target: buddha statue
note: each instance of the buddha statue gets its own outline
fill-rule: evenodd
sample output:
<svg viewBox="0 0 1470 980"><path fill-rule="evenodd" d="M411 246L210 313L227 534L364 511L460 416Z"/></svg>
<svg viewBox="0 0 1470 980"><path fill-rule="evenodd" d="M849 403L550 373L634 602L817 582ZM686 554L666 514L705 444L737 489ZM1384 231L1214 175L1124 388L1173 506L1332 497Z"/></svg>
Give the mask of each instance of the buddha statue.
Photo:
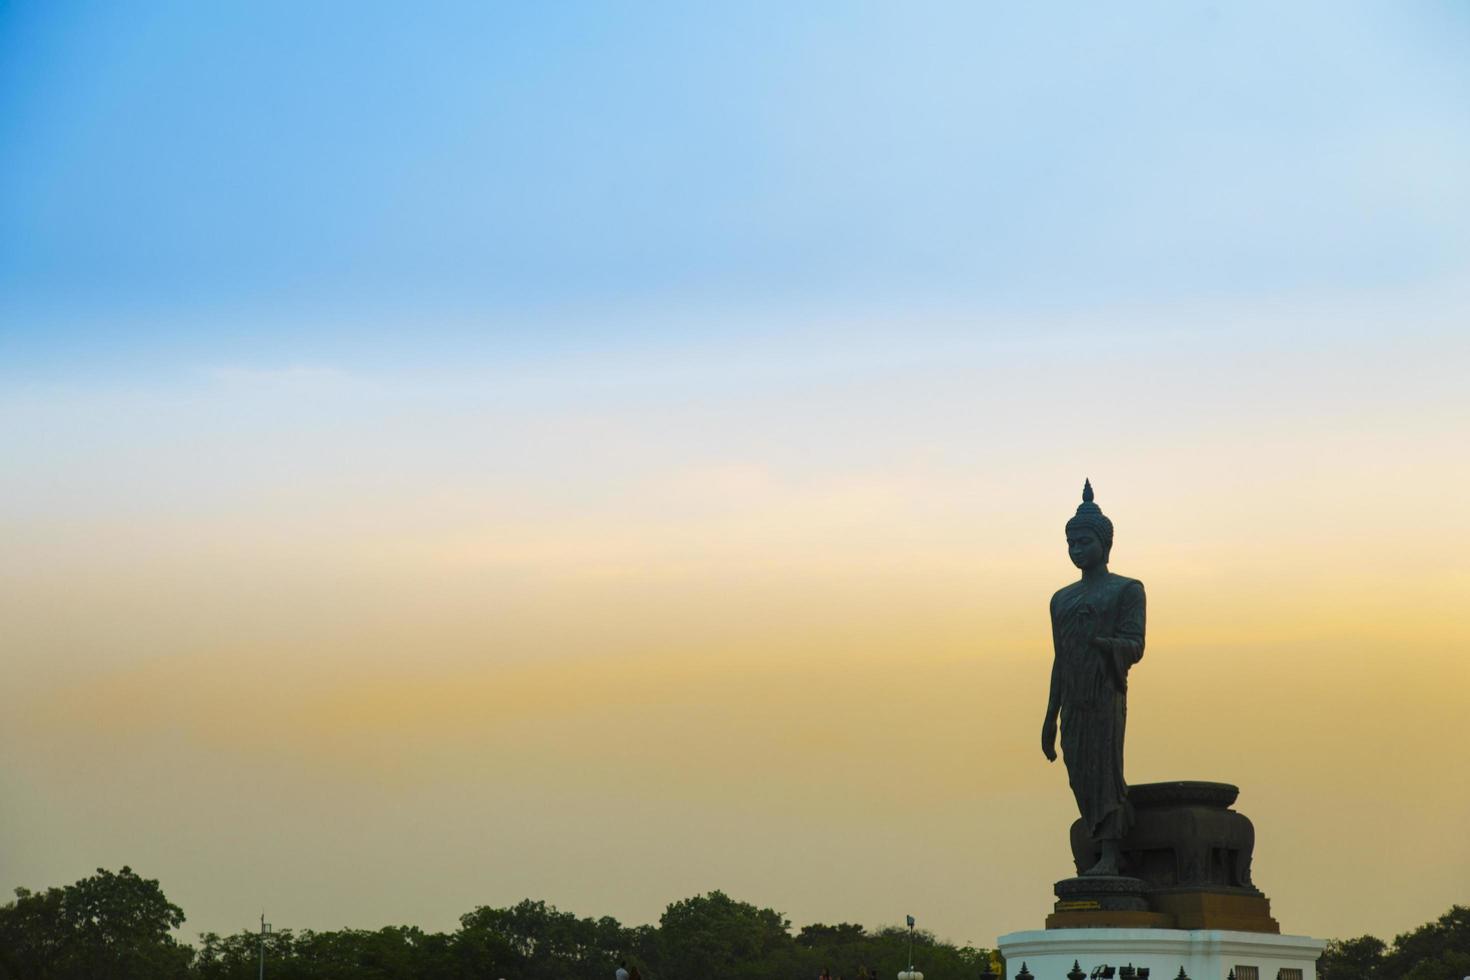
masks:
<svg viewBox="0 0 1470 980"><path fill-rule="evenodd" d="M1043 752L1049 761L1055 761L1059 717L1061 746L1070 785L1085 828L1097 844L1101 857L1085 875L1118 875L1119 844L1134 821L1124 777L1124 742L1128 669L1143 657L1145 633L1145 593L1141 582L1108 571L1114 526L1094 502L1094 492L1087 480L1077 512L1065 526L1070 559L1081 571L1080 579L1056 592L1050 603L1054 648L1049 697L1041 738Z"/></svg>

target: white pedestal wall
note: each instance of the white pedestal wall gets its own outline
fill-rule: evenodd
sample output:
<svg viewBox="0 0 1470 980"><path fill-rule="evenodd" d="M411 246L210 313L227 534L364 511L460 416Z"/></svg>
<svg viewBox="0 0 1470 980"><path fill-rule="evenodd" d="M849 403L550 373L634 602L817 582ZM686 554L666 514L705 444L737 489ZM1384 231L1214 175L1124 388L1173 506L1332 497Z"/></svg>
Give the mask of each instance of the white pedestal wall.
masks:
<svg viewBox="0 0 1470 980"><path fill-rule="evenodd" d="M998 941L1011 980L1019 973L1023 960L1035 980L1064 980L1076 961L1087 975L1098 965L1146 967L1151 971L1149 980L1174 980L1182 966L1190 980L1226 980L1230 971L1240 966L1256 966L1258 980L1277 980L1279 969L1300 970L1301 980L1316 980L1316 960L1326 942L1309 937L1223 930L1197 930L1088 928L1022 931L1001 936Z"/></svg>

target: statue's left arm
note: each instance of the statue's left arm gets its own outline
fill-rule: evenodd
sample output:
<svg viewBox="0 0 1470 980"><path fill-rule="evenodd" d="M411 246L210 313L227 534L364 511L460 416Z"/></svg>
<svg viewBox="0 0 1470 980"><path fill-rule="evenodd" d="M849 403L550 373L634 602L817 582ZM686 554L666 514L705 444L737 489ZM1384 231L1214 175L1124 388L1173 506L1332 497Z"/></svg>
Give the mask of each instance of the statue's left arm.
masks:
<svg viewBox="0 0 1470 980"><path fill-rule="evenodd" d="M1119 611L1116 630L1112 636L1095 638L1094 643L1102 649L1109 660L1116 681L1121 690L1126 690L1126 680L1128 669L1140 660L1144 652L1145 638L1146 599L1142 583L1132 579L1124 588L1119 600Z"/></svg>

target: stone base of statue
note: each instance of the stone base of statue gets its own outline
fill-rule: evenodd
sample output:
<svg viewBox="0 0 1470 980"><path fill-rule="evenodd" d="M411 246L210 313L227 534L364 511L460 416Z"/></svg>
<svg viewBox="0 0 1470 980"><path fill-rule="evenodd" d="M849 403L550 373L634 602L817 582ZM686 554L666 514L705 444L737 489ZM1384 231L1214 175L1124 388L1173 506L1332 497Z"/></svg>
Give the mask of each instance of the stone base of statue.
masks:
<svg viewBox="0 0 1470 980"><path fill-rule="evenodd" d="M1011 976L1024 980L1179 980L1223 980L1233 973L1235 980L1316 980L1316 961L1326 943L1304 936L1281 935L1267 898L1250 880L1255 831L1247 817L1231 809L1238 789L1224 783L1181 781L1130 786L1128 799L1134 810L1134 825L1118 845L1120 875L1084 875L1079 872L1096 864L1100 851L1078 823L1072 828L1072 854L1080 875L1055 882L1056 903L1043 929L1000 936L998 944Z"/></svg>
<svg viewBox="0 0 1470 980"><path fill-rule="evenodd" d="M1279 923L1270 915L1270 900L1262 895L1241 894L1227 891L1187 889L1155 889L1149 892L1149 904L1161 913L1171 916L1174 927L1187 930L1202 929L1218 929L1264 933L1280 933Z"/></svg>
<svg viewBox="0 0 1470 980"><path fill-rule="evenodd" d="M1150 908L1145 910L1110 909L1092 906L1084 902L1058 901L1053 912L1044 919L1046 929L1113 928L1152 928L1194 930L1203 929L1220 929L1267 934L1279 934L1279 924L1270 916L1269 901L1265 899L1197 892L1183 892L1165 896L1154 893L1149 896Z"/></svg>
<svg viewBox="0 0 1470 980"><path fill-rule="evenodd" d="M1046 928L1097 928L1118 927L1122 928L1171 927L1175 925L1174 917L1151 909L1146 893L1148 884L1139 878L1097 875L1076 877L1056 882L1054 888L1057 899L1053 913L1046 918Z"/></svg>
<svg viewBox="0 0 1470 980"><path fill-rule="evenodd" d="M1090 977L1097 967L1111 967L1106 976L1141 976L1142 980L1175 980L1181 972L1193 980L1222 980L1233 972L1237 980L1316 980L1316 962L1326 942L1308 937L1219 929L1115 928L1054 928L1012 933L999 937L998 944L1010 977L1020 977L1023 971L1036 980L1066 980L1077 969L1082 977Z"/></svg>
<svg viewBox="0 0 1470 980"><path fill-rule="evenodd" d="M1057 904L1045 924L1053 929L1157 927L1191 930L1206 929L1280 933L1279 924L1271 917L1269 900L1250 880L1255 828L1246 816L1230 808L1239 793L1237 787L1222 782L1174 781L1130 786L1128 799L1134 810L1134 824L1119 846L1120 866L1127 876L1082 876L1079 871L1092 866L1101 854L1079 819L1071 828L1071 846L1079 877L1056 883Z"/></svg>

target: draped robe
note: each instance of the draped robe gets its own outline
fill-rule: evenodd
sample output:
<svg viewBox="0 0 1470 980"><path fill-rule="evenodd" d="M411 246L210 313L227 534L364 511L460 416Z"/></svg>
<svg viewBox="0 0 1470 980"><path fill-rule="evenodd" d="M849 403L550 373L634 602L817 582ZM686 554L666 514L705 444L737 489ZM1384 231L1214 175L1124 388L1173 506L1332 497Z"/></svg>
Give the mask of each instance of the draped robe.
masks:
<svg viewBox="0 0 1470 980"><path fill-rule="evenodd" d="M1121 839L1131 826L1133 816L1124 779L1123 757L1128 669L1143 655L1145 628L1145 596L1142 582L1111 573L1096 583L1076 582L1056 592L1050 604L1055 654L1052 678L1052 703L1060 709L1061 745L1069 781L1082 819L1093 840ZM1093 644L1094 637L1102 639L1102 647Z"/></svg>

